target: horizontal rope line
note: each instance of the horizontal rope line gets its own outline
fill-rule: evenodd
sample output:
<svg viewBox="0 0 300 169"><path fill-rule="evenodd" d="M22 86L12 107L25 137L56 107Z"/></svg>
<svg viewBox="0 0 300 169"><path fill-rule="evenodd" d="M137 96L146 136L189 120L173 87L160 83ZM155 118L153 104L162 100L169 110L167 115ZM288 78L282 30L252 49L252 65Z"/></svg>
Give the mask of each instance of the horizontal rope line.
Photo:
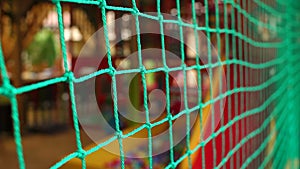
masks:
<svg viewBox="0 0 300 169"><path fill-rule="evenodd" d="M261 63L257 63L257 64L244 61L236 59L232 59L220 62L218 62L211 64L200 65L200 68L196 65L186 67L186 70L192 70L197 69L201 70L209 68L215 68L221 66L229 65L232 64L236 64L255 69L262 69L277 65L283 62L285 58L283 57L281 58L272 60L267 62ZM25 93L30 91L48 86L54 84L67 81L66 77L62 76L57 78L51 79L33 84L16 88L16 94L20 94ZM109 68L105 69L102 69L98 71L92 73L78 78L74 78L73 82L78 83L83 82L100 75L102 75L110 72ZM146 75L148 73L165 72L167 71L171 72L176 71L181 71L184 69L180 66L178 67L166 68L162 67L153 69L149 69L145 71ZM141 69L129 69L127 70L116 70L116 75L119 75L131 73L141 73ZM4 92L3 88L0 87L0 94L3 94Z"/></svg>
<svg viewBox="0 0 300 169"><path fill-rule="evenodd" d="M117 136L114 136L112 137L106 141L105 141L90 149L86 151L87 155L91 154L96 151L113 142L114 141L116 141L118 139Z"/></svg>
<svg viewBox="0 0 300 169"><path fill-rule="evenodd" d="M72 153L68 155L52 166L51 165L50 169L58 169L59 168L71 160L77 157L78 153L77 152L73 152L75 153Z"/></svg>
<svg viewBox="0 0 300 169"><path fill-rule="evenodd" d="M281 57L283 58L275 59L262 63L252 63L236 59L232 59L220 62L219 62L197 66L197 65L188 66L187 65L186 70L192 70L197 69L201 70L209 68L215 68L226 65L235 64L241 65L249 68L258 69L262 69L277 65L283 62L285 58ZM100 75L110 72L109 68L105 69L102 69L98 71L91 74L79 77L74 79L74 83L79 83L88 80L97 76ZM167 72L182 71L184 67L179 66L178 67L174 67L168 68L162 67L151 69L147 69L144 74L152 73L163 72ZM120 75L134 73L141 73L141 69L136 68L134 69L116 70L115 73L116 75Z"/></svg>
<svg viewBox="0 0 300 169"><path fill-rule="evenodd" d="M52 79L51 79L44 81L29 85L20 87L18 88L16 88L16 94L20 94L31 91L37 89L45 87L50 85L55 84L62 82L66 82L67 78L65 77L60 77Z"/></svg>
<svg viewBox="0 0 300 169"><path fill-rule="evenodd" d="M279 27L280 26L274 26L270 24L265 23L259 20L248 13L248 12L241 8L241 6L233 1L229 0L231 1L224 2L230 4L239 11L240 14L244 14L242 15L246 18L252 23L256 25L261 26L265 28L267 28L271 30L275 30L283 33L284 29ZM105 8L109 10L112 10L121 11L133 13L135 14L135 10L132 8L126 7L112 6L106 5ZM140 12L136 13L136 15L150 19L157 20L158 22L159 18L158 16L154 16L146 13ZM175 20L169 20L172 21L176 21L183 25L186 22ZM165 21L167 20L163 20L163 22ZM281 14L283 14L282 12Z"/></svg>
<svg viewBox="0 0 300 169"><path fill-rule="evenodd" d="M80 4L93 5L98 5L101 3L99 1L95 1L89 0L91 1L87 0L52 0L53 3L57 2L61 2L74 3Z"/></svg>

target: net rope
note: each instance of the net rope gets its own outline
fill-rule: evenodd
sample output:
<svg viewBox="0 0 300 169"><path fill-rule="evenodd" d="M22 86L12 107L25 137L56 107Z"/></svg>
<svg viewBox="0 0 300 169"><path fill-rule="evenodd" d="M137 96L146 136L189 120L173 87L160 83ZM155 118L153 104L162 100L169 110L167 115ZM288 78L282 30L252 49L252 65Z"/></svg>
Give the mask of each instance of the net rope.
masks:
<svg viewBox="0 0 300 169"><path fill-rule="evenodd" d="M188 159L188 167L192 168L193 162L191 156L201 149L202 164L200 168L207 168L205 151L207 144L212 144L212 164L214 168L222 168L228 164L232 168L265 168L272 162L273 168L284 168L290 159L299 159L300 117L300 95L296 94L300 92L299 81L300 45L299 41L300 33L300 14L294 6L292 1L230 0L224 0L223 3L231 6L231 9L221 6L215 5L216 21L216 27L211 27L209 23L209 0L204 0L205 12L205 25L199 27L196 16L195 0L191 0L192 23L188 23L182 20L180 0L176 0L177 20L165 20L161 11L161 0L156 1L157 17L139 11L135 0L132 0L132 8L108 5L105 0L53 0L57 10L63 63L65 72L62 76L29 85L18 87L12 85L7 72L2 49L0 44L0 67L2 79L2 84L0 88L0 94L9 98L12 109L13 128L17 154L20 169L25 169L24 157L19 117L17 95L58 83L67 83L69 89L73 122L77 149L53 165L51 169L59 168L69 161L75 158L81 159L83 168L87 168L86 157L107 145L117 140L120 148L120 168L125 169L125 158L123 140L144 129L148 131L148 167L153 169L152 144L152 128L163 123L168 123L169 127L170 163L164 168L177 168L184 160ZM108 62L108 68L99 70L88 75L76 78L69 68L64 33L64 27L61 3L65 2L98 6L101 11ZM116 131L114 136L86 151L82 146L74 90L74 85L103 74L109 74L112 79L112 87L115 127ZM113 65L107 26L106 13L111 10L116 11L129 12L134 16L137 35L137 47L139 68L128 70L116 70ZM138 72L141 76L143 92L144 107L146 114L146 123L125 135L119 125L118 103L116 81L116 75L129 73ZM221 119L221 126L195 147L190 146L191 137L190 128L190 115L192 111L198 110L200 121L202 121L202 109L219 101L227 97L227 103L221 101L220 105L227 104L228 121ZM202 66L196 58L196 65L188 66L185 63L184 38L183 27L193 28L196 46L196 57L200 58L199 47L198 31L204 31L208 39L211 39L212 33L216 35L218 50L224 45L225 57L214 64L212 61L212 51L208 47L208 63ZM140 16L159 22L163 67L147 70L143 64L142 47L139 20ZM150 118L147 91L146 74L155 72L165 72L166 102L166 118L152 124ZM201 70L208 69L210 81L213 81L212 68L222 66L226 71L227 91L216 96L212 96L213 87L210 85L211 98L204 102L201 93ZM165 22L179 25L181 66L172 68L167 67L164 28ZM171 114L169 71L183 70L184 88L184 110L175 115ZM177 160L174 156L172 122L186 114L186 151ZM192 108L188 108L187 97L187 70L196 70L198 83L198 105ZM249 25L259 26L269 31L276 31L279 40L268 42L257 40L258 34ZM258 12L262 14L268 14L281 19L282 23L278 25L263 22L253 14L249 13L249 9L254 5L258 8ZM250 131L252 123L249 119L255 115L259 115L260 126ZM276 138L271 152L262 156L275 134ZM260 104L254 105L250 92L258 92L260 96L257 100ZM268 49L274 49L274 58L269 60L265 57ZM217 149L216 140L218 136L222 136L222 149ZM254 137L260 144L252 151L248 146L254 144ZM268 73L270 68L276 68L274 76L269 77ZM221 9L226 13L231 13L230 17L218 15ZM269 129L273 119L277 119L275 128ZM220 25L220 17L224 17L224 29ZM221 43L221 34L225 35L225 45ZM225 144L229 144L230 150L225 151ZM225 138L225 132L229 132L229 138ZM233 156L241 158L242 160L234 160ZM254 79L258 79L257 83L250 83ZM215 112L212 106L212 118ZM222 51L217 50L219 57ZM257 74L252 70L260 70ZM256 159L263 156L261 160Z"/></svg>

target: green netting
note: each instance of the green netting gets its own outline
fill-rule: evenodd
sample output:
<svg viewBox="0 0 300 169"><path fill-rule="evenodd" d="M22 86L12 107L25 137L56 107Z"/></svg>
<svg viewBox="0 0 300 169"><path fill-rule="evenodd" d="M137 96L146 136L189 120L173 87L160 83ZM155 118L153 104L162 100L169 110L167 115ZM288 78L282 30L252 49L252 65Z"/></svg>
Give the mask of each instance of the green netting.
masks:
<svg viewBox="0 0 300 169"><path fill-rule="evenodd" d="M74 158L82 159L82 168L86 168L85 157L115 140L119 140L121 168L125 168L125 158L122 140L142 129L147 129L149 140L148 144L149 162L149 168L153 168L151 129L161 123L169 123L170 152L169 162L164 168L177 168L186 158L190 169L194 163L194 168L208 168L206 163L211 163L213 168L220 168L228 166L232 168L266 168L272 166L276 168L283 168L288 165L293 168L299 167L300 109L299 83L300 59L300 16L298 2L294 1L256 0L226 0L222 2L232 8L227 8L223 6L214 5L216 15L214 28L209 25L209 5L212 1L205 0L205 26L199 26L196 17L195 0L191 0L192 23L185 22L182 18L180 0L176 0L177 20L172 21L164 19L161 10L161 1L157 0L157 16L148 15L139 10L135 0L132 0L132 8L108 5L105 0L94 1L90 0L53 0L57 10L59 24L61 48L63 56L65 72L63 76L33 84L28 86L14 87L11 83L6 71L6 67L2 50L0 48L0 65L3 84L0 88L0 94L9 98L12 106L12 115L15 140L20 169L24 169L26 165L24 160L20 130L17 95L48 86L52 84L63 82L69 84L69 90L71 101L72 115L76 137L77 150L56 163L51 168L58 168ZM142 47L139 20L140 16L159 22L161 37L161 49L165 51L164 23L170 22L178 24L181 43L180 47L182 63L180 68L184 73L184 98L185 110L174 116L170 109L170 94L169 69L166 62L165 52L162 52L163 67L157 70L165 73L166 101L166 118L155 124L150 122L147 100L146 74L155 71L146 69L143 64ZM106 18L106 12L111 10L129 12L135 16L139 69L142 79L144 106L146 114L146 123L132 132L124 135L119 125L118 104L116 84L116 76L117 70L113 67ZM108 61L108 69L83 77L75 78L68 65L61 2L85 4L98 6L101 10ZM83 82L94 76L108 73L112 78L112 88L114 107L114 115L116 132L115 136L91 149L84 150L81 143L74 89L74 84ZM209 80L213 81L212 72L213 67L222 65L226 72L227 91L217 96L212 96L214 86L210 85L210 99L202 102L204 96L199 94L199 104L194 108L187 107L186 70L197 69L199 85L201 82L201 69L208 68ZM195 147L190 147L191 137L189 116L192 110L198 110L200 119L202 118L202 108L214 103L223 98L227 98L227 102L221 103L225 105L225 115L228 119L222 118L220 125L209 137L202 141ZM194 29L196 47L199 47L197 31L204 31L209 40L215 35L219 57L223 46L224 54L222 59L216 63L212 62L212 50L208 48L208 64L202 65L197 58L195 66L186 66L185 61L184 40L183 27L189 27ZM183 113L187 116L186 151L181 156L175 160L173 146L172 120L179 118ZM281 21L277 24L259 19L262 17L270 16ZM269 32L269 37L274 35L273 40L266 41L260 32L261 30ZM190 157L200 149L200 156L197 160L201 159L200 163L195 163L194 158ZM222 136L221 147L217 147L216 138ZM222 16L225 23L223 28L219 23ZM212 151L212 156L208 157L206 151ZM212 149L206 150L208 144L212 144ZM254 127L253 120L260 122ZM220 10L224 11L225 15L219 15ZM221 36L225 36L223 44L221 40ZM197 93L202 93L200 85ZM212 106L212 118L215 112ZM197 49L196 57L200 57ZM229 151L225 146L229 144ZM267 150L271 143L271 149ZM216 5L219 0L215 0ZM211 162L206 162L208 158Z"/></svg>

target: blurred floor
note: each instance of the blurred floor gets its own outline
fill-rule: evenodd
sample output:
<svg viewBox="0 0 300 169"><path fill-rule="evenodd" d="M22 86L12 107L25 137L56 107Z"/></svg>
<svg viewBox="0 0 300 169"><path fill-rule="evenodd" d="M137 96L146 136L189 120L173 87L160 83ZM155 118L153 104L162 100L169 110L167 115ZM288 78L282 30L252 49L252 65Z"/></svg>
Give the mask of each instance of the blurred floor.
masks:
<svg viewBox="0 0 300 169"><path fill-rule="evenodd" d="M42 134L30 133L22 135L22 140L24 152L25 161L27 169L43 169L48 168L54 164L59 160L66 155L76 151L75 134L74 129L67 129L58 133L46 134ZM18 169L18 164L14 140L13 136L4 135L0 135L0 168L13 169ZM81 138L83 146L93 143L84 132L81 132Z"/></svg>

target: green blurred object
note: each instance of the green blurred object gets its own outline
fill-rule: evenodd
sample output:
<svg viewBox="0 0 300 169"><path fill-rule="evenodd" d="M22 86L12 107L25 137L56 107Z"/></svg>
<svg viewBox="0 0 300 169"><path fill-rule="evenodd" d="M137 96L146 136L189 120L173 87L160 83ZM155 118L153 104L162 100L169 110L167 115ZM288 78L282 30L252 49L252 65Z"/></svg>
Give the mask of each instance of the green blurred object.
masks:
<svg viewBox="0 0 300 169"><path fill-rule="evenodd" d="M51 30L47 29L42 29L42 30L38 32L35 36L33 40L29 46L26 51L27 51L29 58L29 59L33 65L39 65L43 63L50 67L55 63L55 60L59 53L58 46L55 40L55 36L53 32Z"/></svg>

